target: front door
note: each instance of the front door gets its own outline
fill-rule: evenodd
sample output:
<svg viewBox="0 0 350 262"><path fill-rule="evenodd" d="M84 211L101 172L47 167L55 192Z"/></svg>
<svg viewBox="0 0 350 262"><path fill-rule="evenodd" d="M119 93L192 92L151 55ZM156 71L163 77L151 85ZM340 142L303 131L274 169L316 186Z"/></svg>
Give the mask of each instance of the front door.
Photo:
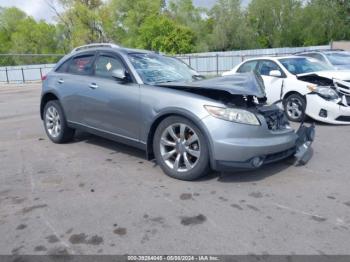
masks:
<svg viewBox="0 0 350 262"><path fill-rule="evenodd" d="M121 81L113 77L112 72L116 70L123 70L128 71L123 60L116 54L107 52L105 53L100 53L95 60L93 77L91 77L88 88L84 95L85 104L84 123L93 128L113 134L127 139L138 140L139 136L141 118L140 109L140 100L139 85L133 82L130 77L125 81Z"/></svg>
<svg viewBox="0 0 350 262"><path fill-rule="evenodd" d="M280 67L274 62L270 60L261 60L258 65L257 71L259 72L262 77L264 81L265 89L266 94L268 103L273 103L281 99L281 92L284 80L284 74ZM271 76L270 73L272 71L280 71L281 75L280 77L275 76Z"/></svg>

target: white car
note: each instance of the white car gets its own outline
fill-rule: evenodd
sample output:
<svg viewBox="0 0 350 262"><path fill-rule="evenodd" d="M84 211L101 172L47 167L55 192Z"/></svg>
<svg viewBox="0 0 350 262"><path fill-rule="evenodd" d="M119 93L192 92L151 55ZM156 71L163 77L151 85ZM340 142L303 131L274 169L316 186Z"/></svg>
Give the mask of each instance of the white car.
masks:
<svg viewBox="0 0 350 262"><path fill-rule="evenodd" d="M223 73L224 76L240 73L255 71L261 75L263 79L268 103L272 103L281 100L288 118L292 121L300 122L303 118L305 114L310 117L316 120L328 123L337 124L350 124L350 70L333 70L327 65L312 58L296 56L287 56L285 57L262 57L247 60L238 65L230 71Z"/></svg>

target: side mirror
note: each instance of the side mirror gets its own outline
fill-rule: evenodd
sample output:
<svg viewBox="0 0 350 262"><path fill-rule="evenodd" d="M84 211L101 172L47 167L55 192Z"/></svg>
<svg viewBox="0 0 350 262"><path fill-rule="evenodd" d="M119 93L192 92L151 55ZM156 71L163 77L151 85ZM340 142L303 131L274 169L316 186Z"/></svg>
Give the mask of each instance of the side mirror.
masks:
<svg viewBox="0 0 350 262"><path fill-rule="evenodd" d="M278 70L273 70L269 72L269 76L276 77L281 77L282 75L280 71Z"/></svg>
<svg viewBox="0 0 350 262"><path fill-rule="evenodd" d="M112 76L119 81L121 81L125 82L127 79L127 74L125 70L123 69L116 69L112 71Z"/></svg>

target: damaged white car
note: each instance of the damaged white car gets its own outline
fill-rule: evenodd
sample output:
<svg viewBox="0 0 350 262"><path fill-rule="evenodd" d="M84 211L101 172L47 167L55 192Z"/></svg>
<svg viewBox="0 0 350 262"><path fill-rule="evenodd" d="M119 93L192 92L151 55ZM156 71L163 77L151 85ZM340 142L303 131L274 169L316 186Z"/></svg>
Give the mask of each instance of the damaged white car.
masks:
<svg viewBox="0 0 350 262"><path fill-rule="evenodd" d="M312 58L296 56L289 56L287 57L263 57L246 60L234 68L230 71L223 73L223 76L253 71L257 72L262 76L265 85L268 103L273 103L280 100L283 100L283 106L288 118L292 121L301 122L305 115L322 122L334 124L350 124L350 70L334 70L326 64L322 63Z"/></svg>

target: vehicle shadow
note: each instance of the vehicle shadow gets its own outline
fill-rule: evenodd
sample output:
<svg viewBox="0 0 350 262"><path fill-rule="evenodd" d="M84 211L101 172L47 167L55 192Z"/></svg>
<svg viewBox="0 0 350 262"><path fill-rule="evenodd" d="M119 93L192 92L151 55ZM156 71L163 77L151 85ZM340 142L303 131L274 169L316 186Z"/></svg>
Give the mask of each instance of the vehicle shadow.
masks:
<svg viewBox="0 0 350 262"><path fill-rule="evenodd" d="M277 174L294 165L294 159L295 158L291 157L279 162L266 165L254 170L240 170L229 172L220 172L212 171L207 175L201 178L192 182L203 182L212 180L216 180L223 183L235 183L250 182L259 181L271 176L277 175ZM139 149L97 136L81 131L77 131L73 143L80 142L84 142L111 150L110 154L120 153L139 158L144 161L146 158L145 152ZM156 165L157 165L155 161L152 162Z"/></svg>
<svg viewBox="0 0 350 262"><path fill-rule="evenodd" d="M112 151L111 154L121 153L135 157L142 158L142 161L146 159L145 155L146 156L145 152L137 148L133 147L120 143L107 139L88 133L87 132L77 131L75 135L73 143L79 142L83 142L87 143L106 148Z"/></svg>

